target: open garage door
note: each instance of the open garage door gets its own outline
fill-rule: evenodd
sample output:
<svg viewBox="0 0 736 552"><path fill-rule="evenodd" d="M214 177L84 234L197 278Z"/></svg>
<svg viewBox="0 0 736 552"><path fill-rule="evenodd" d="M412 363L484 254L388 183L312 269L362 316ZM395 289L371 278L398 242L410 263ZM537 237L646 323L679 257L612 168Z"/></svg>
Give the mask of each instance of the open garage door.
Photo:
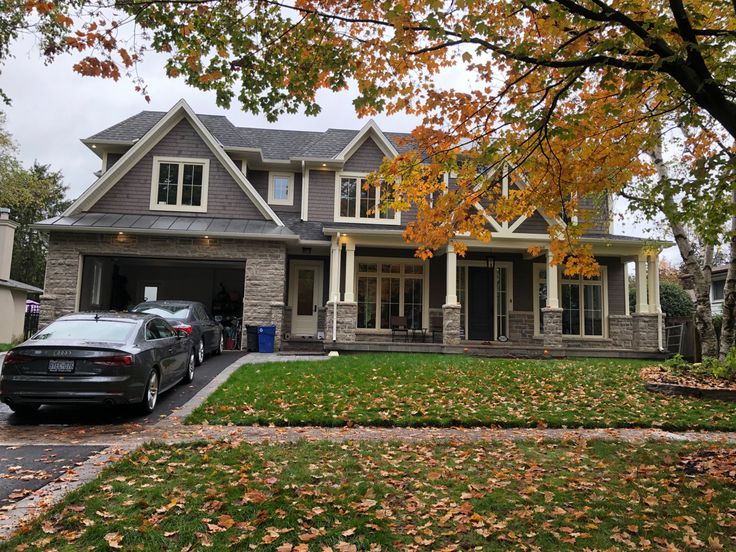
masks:
<svg viewBox="0 0 736 552"><path fill-rule="evenodd" d="M135 257L85 256L80 294L80 310L109 311L107 310L124 311L146 300L185 300L202 302L213 316L221 316L225 319L242 318L245 270L245 262L209 260L189 260Z"/></svg>

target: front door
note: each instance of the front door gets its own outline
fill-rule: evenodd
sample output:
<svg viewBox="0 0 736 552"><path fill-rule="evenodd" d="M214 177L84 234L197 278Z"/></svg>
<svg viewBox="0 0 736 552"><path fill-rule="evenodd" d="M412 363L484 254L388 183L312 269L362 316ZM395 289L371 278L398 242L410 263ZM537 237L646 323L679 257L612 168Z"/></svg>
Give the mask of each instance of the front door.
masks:
<svg viewBox="0 0 736 552"><path fill-rule="evenodd" d="M322 262L293 260L290 266L290 304L292 311L292 334L296 336L305 336L312 337L316 336L318 328L318 309L322 303Z"/></svg>
<svg viewBox="0 0 736 552"><path fill-rule="evenodd" d="M468 271L468 339L472 340L489 341L493 340L493 302L491 268L469 266Z"/></svg>

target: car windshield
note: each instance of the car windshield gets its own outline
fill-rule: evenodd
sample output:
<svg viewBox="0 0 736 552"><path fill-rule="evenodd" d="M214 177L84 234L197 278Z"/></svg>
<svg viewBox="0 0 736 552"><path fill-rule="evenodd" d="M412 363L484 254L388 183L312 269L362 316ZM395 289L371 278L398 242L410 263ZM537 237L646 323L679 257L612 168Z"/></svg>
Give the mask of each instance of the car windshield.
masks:
<svg viewBox="0 0 736 552"><path fill-rule="evenodd" d="M76 319L68 320L61 319L54 322L36 334L32 339L39 340L98 342L108 342L125 343L137 324L131 321L95 319L83 320Z"/></svg>
<svg viewBox="0 0 736 552"><path fill-rule="evenodd" d="M133 312L153 314L169 319L187 319L189 312L189 305L148 305L150 306L142 305L134 308Z"/></svg>

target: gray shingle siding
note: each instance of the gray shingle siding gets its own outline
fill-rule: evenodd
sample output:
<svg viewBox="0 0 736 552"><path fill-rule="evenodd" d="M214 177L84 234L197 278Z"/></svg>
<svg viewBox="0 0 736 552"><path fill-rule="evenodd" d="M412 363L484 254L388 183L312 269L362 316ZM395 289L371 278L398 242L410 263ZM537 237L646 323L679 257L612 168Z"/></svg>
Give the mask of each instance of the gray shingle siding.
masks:
<svg viewBox="0 0 736 552"><path fill-rule="evenodd" d="M619 257L603 257L597 259L600 264L607 267L608 291L608 302L609 314L616 315L630 314L625 311L625 297L624 266Z"/></svg>
<svg viewBox="0 0 736 552"><path fill-rule="evenodd" d="M384 158L383 153L372 138L368 138L363 143L345 163L343 169L346 172L363 172L368 173L378 170Z"/></svg>
<svg viewBox="0 0 736 552"><path fill-rule="evenodd" d="M154 156L205 158L210 159L209 174L208 209L207 214L214 217L230 217L257 220L265 218L253 204L188 122L182 120L163 138L102 197L90 210L96 212L119 213L152 213L161 214L161 211L150 211L150 203ZM173 216L178 212L170 212Z"/></svg>
<svg viewBox="0 0 736 552"><path fill-rule="evenodd" d="M548 225L546 221L537 210L532 217L527 218L514 232L520 233L543 234L547 235L547 229Z"/></svg>
<svg viewBox="0 0 736 552"><path fill-rule="evenodd" d="M330 222L334 220L335 177L335 171L317 171L313 170L309 172L309 180L308 217L309 221Z"/></svg>
<svg viewBox="0 0 736 552"><path fill-rule="evenodd" d="M105 170L109 170L124 154L120 153L108 153L107 155L107 159L106 163Z"/></svg>

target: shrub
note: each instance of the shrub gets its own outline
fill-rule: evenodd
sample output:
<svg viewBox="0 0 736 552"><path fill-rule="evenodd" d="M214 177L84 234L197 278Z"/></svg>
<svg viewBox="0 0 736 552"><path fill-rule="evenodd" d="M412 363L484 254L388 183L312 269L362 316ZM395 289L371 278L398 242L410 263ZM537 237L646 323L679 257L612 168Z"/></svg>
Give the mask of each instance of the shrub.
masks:
<svg viewBox="0 0 736 552"><path fill-rule="evenodd" d="M687 371L691 368L691 364L680 354L678 353L673 356L665 361L664 365L676 372L683 372Z"/></svg>
<svg viewBox="0 0 736 552"><path fill-rule="evenodd" d="M659 291L660 295L660 301L662 309L665 315L672 317L686 317L691 316L694 312L694 303L685 290L677 284L670 282L661 282Z"/></svg>

